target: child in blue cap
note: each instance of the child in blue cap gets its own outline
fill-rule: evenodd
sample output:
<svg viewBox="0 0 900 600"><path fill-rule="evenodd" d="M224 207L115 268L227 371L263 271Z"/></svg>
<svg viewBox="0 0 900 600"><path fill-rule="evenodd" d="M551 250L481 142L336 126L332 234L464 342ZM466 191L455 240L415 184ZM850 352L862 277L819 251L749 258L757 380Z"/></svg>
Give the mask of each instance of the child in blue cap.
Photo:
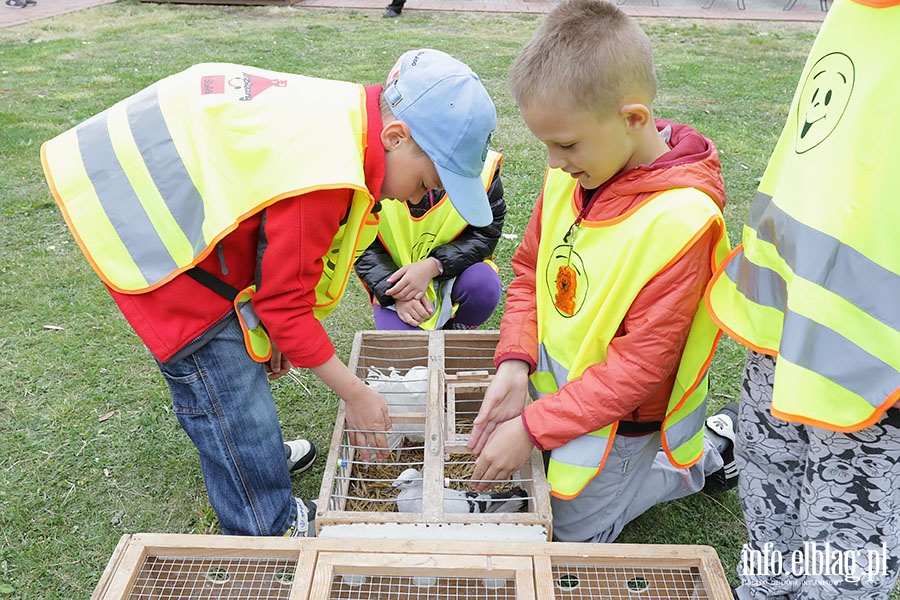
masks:
<svg viewBox="0 0 900 600"><path fill-rule="evenodd" d="M416 202L389 202L382 206L377 237L355 263L355 270L369 294L373 308L375 328L380 330L441 329L475 329L492 315L500 300L502 289L497 267L491 259L501 234L506 212L501 173L502 154L489 150L481 176L490 202L492 222L483 227L472 226L460 216L451 199L443 190L431 190ZM397 78L406 57L402 55L388 75L387 86Z"/></svg>
<svg viewBox="0 0 900 600"><path fill-rule="evenodd" d="M481 173L496 118L494 106L475 72L444 52L424 49L405 54L398 77L386 89L230 64L201 64L162 80L44 144L41 156L48 183L74 236L122 312L154 356L172 394L176 416L198 450L209 498L225 534L312 536L315 503L294 498L279 422L268 382L296 366L312 369L345 403L347 433L363 455L387 456L385 432L392 427L385 400L341 363L320 321L338 305L357 254L373 239L377 220L372 211L381 199L418 200L430 189L446 189L463 219L479 227L492 222Z"/></svg>

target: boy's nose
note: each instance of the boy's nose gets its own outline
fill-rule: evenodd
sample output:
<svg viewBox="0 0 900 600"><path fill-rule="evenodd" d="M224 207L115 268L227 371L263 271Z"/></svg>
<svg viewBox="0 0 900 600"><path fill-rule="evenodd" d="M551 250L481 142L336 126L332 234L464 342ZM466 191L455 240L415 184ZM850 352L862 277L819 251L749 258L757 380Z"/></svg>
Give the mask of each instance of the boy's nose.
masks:
<svg viewBox="0 0 900 600"><path fill-rule="evenodd" d="M566 165L566 161L562 157L560 152L549 149L548 152L548 167L556 169L562 169Z"/></svg>

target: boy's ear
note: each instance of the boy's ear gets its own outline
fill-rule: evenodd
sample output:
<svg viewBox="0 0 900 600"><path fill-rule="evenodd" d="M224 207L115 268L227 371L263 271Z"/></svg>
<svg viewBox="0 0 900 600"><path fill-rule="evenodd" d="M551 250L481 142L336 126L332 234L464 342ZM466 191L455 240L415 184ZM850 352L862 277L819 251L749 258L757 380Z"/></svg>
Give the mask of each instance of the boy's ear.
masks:
<svg viewBox="0 0 900 600"><path fill-rule="evenodd" d="M649 124L652 122L652 114L650 110L646 105L638 103L621 105L619 113L625 119L625 123L629 133L638 133Z"/></svg>
<svg viewBox="0 0 900 600"><path fill-rule="evenodd" d="M409 127L405 122L398 120L394 120L383 127L381 134L381 139L385 150L390 151L394 150L402 144L407 138L411 138Z"/></svg>

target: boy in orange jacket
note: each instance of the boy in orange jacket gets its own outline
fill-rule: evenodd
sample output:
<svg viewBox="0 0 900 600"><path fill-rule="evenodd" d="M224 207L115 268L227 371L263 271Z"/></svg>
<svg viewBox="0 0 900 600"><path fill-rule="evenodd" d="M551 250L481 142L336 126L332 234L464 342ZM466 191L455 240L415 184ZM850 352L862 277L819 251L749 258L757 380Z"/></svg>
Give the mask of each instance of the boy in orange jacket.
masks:
<svg viewBox="0 0 900 600"><path fill-rule="evenodd" d="M568 0L555 8L517 58L511 70L511 86L525 123L550 152L544 188L512 262L515 277L509 287L496 355L497 371L474 425L469 447L479 455L472 478L479 491L519 470L535 447L549 453L548 480L551 484L554 538L563 541L612 542L625 524L658 502L690 494L708 485L707 476L715 474L717 489L732 487L730 450L734 433L726 426L722 436L705 430L706 371L719 334L700 300L715 265L724 258L728 247L721 210L726 201L717 153L713 143L688 126L653 118L652 107L657 85L650 41L637 24L611 3L595 0Z"/></svg>

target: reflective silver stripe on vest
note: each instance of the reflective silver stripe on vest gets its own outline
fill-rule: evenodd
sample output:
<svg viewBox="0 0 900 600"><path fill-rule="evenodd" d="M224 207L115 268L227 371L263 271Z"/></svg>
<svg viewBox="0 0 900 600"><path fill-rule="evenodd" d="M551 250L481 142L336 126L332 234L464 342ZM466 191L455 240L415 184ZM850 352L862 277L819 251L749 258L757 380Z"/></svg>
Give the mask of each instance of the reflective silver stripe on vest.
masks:
<svg viewBox="0 0 900 600"><path fill-rule="evenodd" d="M665 428L665 434L668 447L670 451L674 451L685 444L695 436L704 427L706 416L706 403L703 402L687 415L679 421L671 426Z"/></svg>
<svg viewBox="0 0 900 600"><path fill-rule="evenodd" d="M75 128L84 167L105 213L146 281L158 281L177 268L129 182L114 152L107 125L107 113L104 111Z"/></svg>
<svg viewBox="0 0 900 600"><path fill-rule="evenodd" d="M747 290L754 290L753 299L756 303L783 311L787 304L787 293L786 282L778 273L767 268L753 264L746 260L742 249L727 265L725 271L729 278L736 283L739 290L749 297L752 295Z"/></svg>
<svg viewBox="0 0 900 600"><path fill-rule="evenodd" d="M551 451L551 457L555 461L586 468L598 468L606 452L606 447L609 442L608 437L587 434L574 439L562 446Z"/></svg>
<svg viewBox="0 0 900 600"><path fill-rule="evenodd" d="M774 244L780 256L790 267L795 274L845 299L877 320L896 330L900 329L900 276L874 262L851 247L832 237L794 219L772 203L772 197L758 192L748 224L758 232L759 239ZM831 266L827 269L822 268L823 263Z"/></svg>
<svg viewBox="0 0 900 600"><path fill-rule="evenodd" d="M191 178L171 137L159 104L157 86L152 86L131 98L126 106L133 137L151 177L175 220L190 243L195 257L207 247L202 230L205 215L203 201Z"/></svg>
<svg viewBox="0 0 900 600"><path fill-rule="evenodd" d="M75 128L83 164L103 209L128 252L147 282L156 282L170 274L177 266L133 189L115 153L108 129L108 112L104 111ZM191 244L196 256L205 246L202 233L202 225L204 216L202 200L187 172L170 136L158 104L157 89L153 86L129 99L126 108L133 137L151 176L174 218Z"/></svg>
<svg viewBox="0 0 900 600"><path fill-rule="evenodd" d="M882 267L840 241L799 222L771 203L772 197L758 192L748 223L757 230L759 239L773 244L781 257L796 274L842 297L884 324L896 330L900 324L900 276ZM726 273L742 294L755 303L777 309L784 313L783 334L779 354L789 361L816 373L862 397L874 407L880 406L885 397L900 386L900 372L829 327L791 311L787 305L787 286L783 278L774 271L752 264L741 251L726 268ZM821 264L826 261L832 265L832 269L822 269Z"/></svg>
<svg viewBox="0 0 900 600"><path fill-rule="evenodd" d="M538 351L538 358L536 372L546 372L551 374L558 389L568 382L569 370L551 357L544 344L539 344ZM529 389L534 400L536 400L545 394L540 392L531 384L529 379Z"/></svg>

